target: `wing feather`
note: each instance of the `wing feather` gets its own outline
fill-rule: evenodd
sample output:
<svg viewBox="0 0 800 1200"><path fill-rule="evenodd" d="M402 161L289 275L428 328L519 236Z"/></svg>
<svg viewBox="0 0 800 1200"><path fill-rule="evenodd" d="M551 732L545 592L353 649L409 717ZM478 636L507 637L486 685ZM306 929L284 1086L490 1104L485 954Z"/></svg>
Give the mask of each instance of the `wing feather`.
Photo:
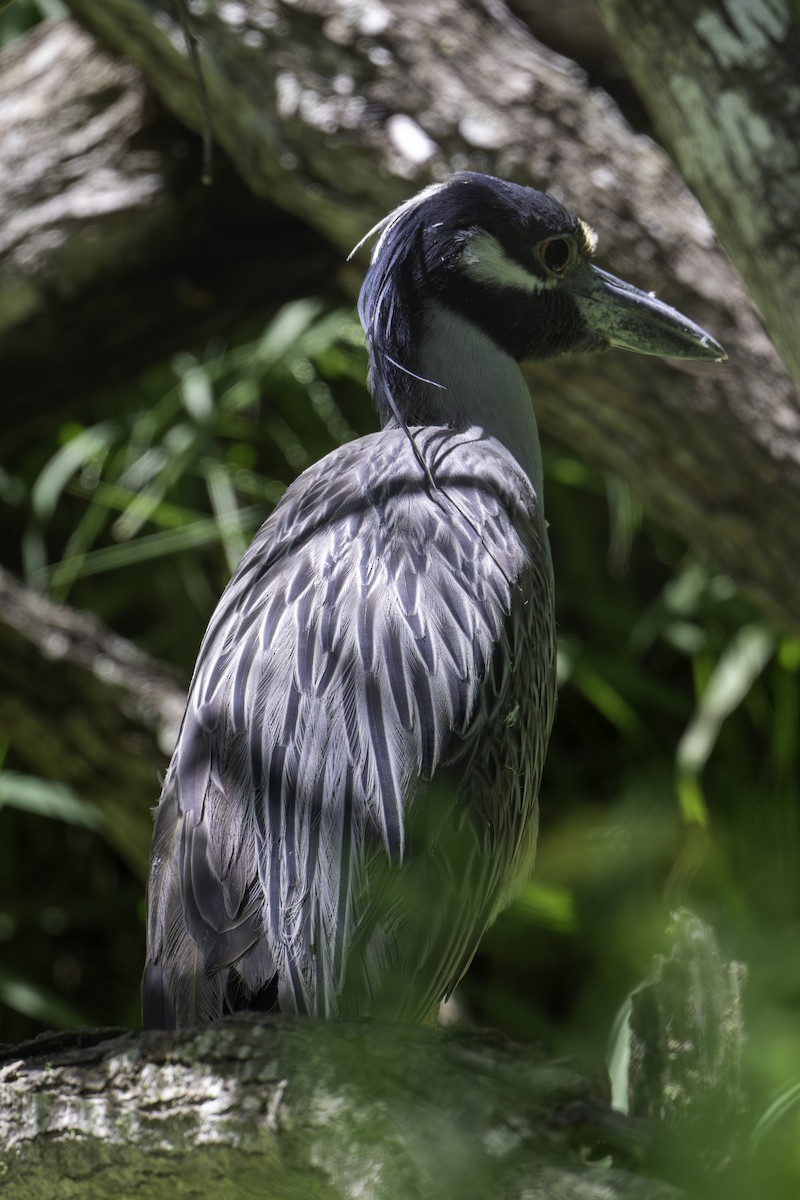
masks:
<svg viewBox="0 0 800 1200"><path fill-rule="evenodd" d="M505 886L510 864L497 849L509 786L533 804L539 778L508 785L515 772L494 765L492 721L505 719L513 663L521 653L547 660L533 641L537 622L550 642L552 588L544 527L532 489L506 450L481 431L426 427L415 432L438 486L431 494L405 435L390 429L342 448L301 476L260 531L223 596L201 647L184 723L158 811L149 905L150 1008L157 1010L162 991L178 1025L215 1016L232 994L276 987L280 1005L327 1016L342 1011L423 1017L462 974ZM537 681L544 713L538 732L546 737L553 680ZM536 623L519 618L520 597L538 607ZM515 825L506 839L515 851L523 838Z"/></svg>

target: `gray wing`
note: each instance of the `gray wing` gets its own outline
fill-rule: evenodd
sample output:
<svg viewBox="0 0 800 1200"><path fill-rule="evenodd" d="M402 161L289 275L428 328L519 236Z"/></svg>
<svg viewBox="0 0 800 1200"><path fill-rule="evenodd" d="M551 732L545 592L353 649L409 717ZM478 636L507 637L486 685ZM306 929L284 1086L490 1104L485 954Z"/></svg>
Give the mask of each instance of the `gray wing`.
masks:
<svg viewBox="0 0 800 1200"><path fill-rule="evenodd" d="M145 1005L153 1023L193 1023L218 1016L233 980L247 995L275 981L281 1007L325 1015L375 1011L386 992L408 994L396 1010L415 1017L435 1003L465 968L504 883L490 844L495 833L477 784L475 812L464 812L464 764L477 753L475 729L501 710L505 677L516 627L515 600L525 592L532 572L543 581L541 603L549 605L549 556L532 494L520 503L520 481L509 455L485 435L457 436L446 430L417 431L439 488L430 493L404 434L389 430L344 447L301 476L260 531L224 594L201 647L184 722L157 813L150 887ZM430 917L415 917L431 899ZM449 888L455 903L440 902Z"/></svg>

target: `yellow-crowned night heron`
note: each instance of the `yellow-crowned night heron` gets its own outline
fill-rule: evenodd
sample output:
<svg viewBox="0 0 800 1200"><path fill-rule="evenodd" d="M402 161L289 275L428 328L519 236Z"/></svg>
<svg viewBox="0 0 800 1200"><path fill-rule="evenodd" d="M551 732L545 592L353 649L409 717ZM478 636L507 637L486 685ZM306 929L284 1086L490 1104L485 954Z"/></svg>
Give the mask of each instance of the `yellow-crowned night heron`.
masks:
<svg viewBox="0 0 800 1200"><path fill-rule="evenodd" d="M725 354L708 334L669 307L592 265L594 233L550 195L470 172L426 190L382 221L359 303L371 358L370 385L383 428L331 453L297 479L257 535L221 599L201 647L182 728L157 810L149 891L148 959L143 987L145 1025L174 1027L207 1021L232 1008L272 1006L324 1016L355 1014L414 1020L426 1019L465 972L483 932L531 868L536 839L538 787L555 707L553 582L542 504L542 469L536 421L517 362L618 346L645 353L714 360Z"/></svg>

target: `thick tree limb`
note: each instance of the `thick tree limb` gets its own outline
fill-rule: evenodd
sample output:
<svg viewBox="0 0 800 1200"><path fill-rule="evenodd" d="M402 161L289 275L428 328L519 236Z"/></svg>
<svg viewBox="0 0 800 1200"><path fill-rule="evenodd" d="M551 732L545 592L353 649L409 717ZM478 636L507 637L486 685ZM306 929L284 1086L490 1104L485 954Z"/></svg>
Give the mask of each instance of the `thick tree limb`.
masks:
<svg viewBox="0 0 800 1200"><path fill-rule="evenodd" d="M558 189L593 220L610 264L642 285L654 285L670 300L713 329L731 353L731 366L699 377L620 352L600 360L543 366L530 372L539 418L545 428L575 445L590 460L627 478L648 506L709 554L781 622L800 629L800 411L790 384L729 267L716 249L709 225L661 153L646 139L633 137L603 95L589 91L572 66L538 46L498 5L396 1L392 4L256 0L221 7L197 17L216 137L254 191L304 219L344 252L376 218L415 187L456 167L487 169ZM198 127L197 90L169 4L120 0L72 0L72 9L108 42L135 61L178 117Z"/></svg>
<svg viewBox="0 0 800 1200"><path fill-rule="evenodd" d="M800 379L800 239L798 235L798 197L800 190L800 25L797 6L786 0L702 0L682 0L663 6L654 20L652 5L641 0L597 0L620 53L651 114L658 133L710 215L726 249L747 286L799 388Z"/></svg>
<svg viewBox="0 0 800 1200"><path fill-rule="evenodd" d="M101 48L74 24L65 22L39 28L3 52L0 87L0 367L2 371L6 448L16 426L28 424L52 406L77 410L93 387L119 383L144 364L161 360L176 348L220 330L228 330L299 295L325 291L338 259L326 242L296 220L253 196L222 153L218 154L216 184L210 189L201 185L198 140L165 113L138 71Z"/></svg>
<svg viewBox="0 0 800 1200"><path fill-rule="evenodd" d="M16 757L27 763L32 773L55 778L70 786L102 815L109 840L141 876L146 872L151 834L150 805L157 795L159 778L171 752L183 712L186 694L165 668L110 631L92 616L54 604L20 584L0 568L0 729L14 747Z"/></svg>
<svg viewBox="0 0 800 1200"><path fill-rule="evenodd" d="M526 25L536 40L557 53L573 61L586 73L592 86L599 87L611 95L629 123L637 130L650 130L650 122L638 93L626 73L612 41L593 0L560 0L556 5L549 0L507 0L510 11Z"/></svg>
<svg viewBox="0 0 800 1200"><path fill-rule="evenodd" d="M559 1197L574 1200L679 1200L673 1188L598 1161L609 1153L622 1162L642 1155L642 1131L609 1109L599 1089L567 1062L545 1062L537 1052L509 1045L488 1034L277 1018L249 1014L182 1034L119 1035L119 1031L82 1031L10 1049L0 1064L0 1171L7 1200L31 1200L58 1195L60 1200L104 1200L114 1195L160 1200L164 1197L281 1200L302 1196L306 1200L414 1200Z"/></svg>

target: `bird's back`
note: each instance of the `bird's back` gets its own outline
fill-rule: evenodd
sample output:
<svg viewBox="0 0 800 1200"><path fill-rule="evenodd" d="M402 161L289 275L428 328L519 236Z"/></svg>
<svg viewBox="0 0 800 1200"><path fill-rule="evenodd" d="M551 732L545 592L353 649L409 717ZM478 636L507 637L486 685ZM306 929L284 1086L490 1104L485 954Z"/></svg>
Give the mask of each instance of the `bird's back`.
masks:
<svg viewBox="0 0 800 1200"><path fill-rule="evenodd" d="M144 988L145 1024L192 1024L261 998L322 1016L344 1013L422 1019L461 977L484 930L529 865L535 843L536 795L554 708L555 674L550 555L538 496L508 450L481 430L425 426L413 431L435 485L432 489L403 430L391 427L343 447L300 476L258 534L223 596L201 647L184 722L158 808L149 894L148 957Z"/></svg>

